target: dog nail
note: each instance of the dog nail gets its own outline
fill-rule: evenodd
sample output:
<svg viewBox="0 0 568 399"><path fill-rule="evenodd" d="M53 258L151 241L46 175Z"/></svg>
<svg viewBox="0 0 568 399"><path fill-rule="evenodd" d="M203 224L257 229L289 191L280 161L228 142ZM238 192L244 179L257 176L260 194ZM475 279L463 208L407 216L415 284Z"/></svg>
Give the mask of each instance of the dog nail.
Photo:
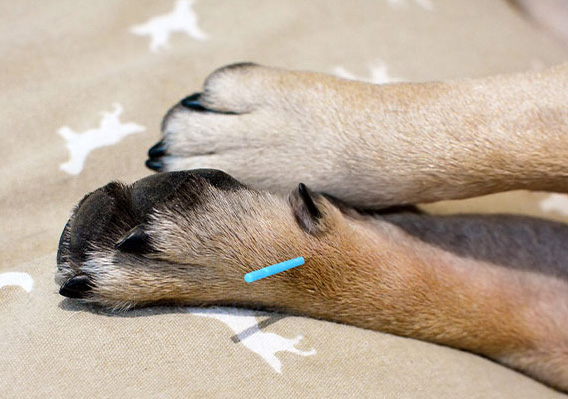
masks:
<svg viewBox="0 0 568 399"><path fill-rule="evenodd" d="M201 105L199 101L200 99L201 93L195 93L185 98L181 101L181 104L185 107L192 110L199 111L206 111L206 108L205 108Z"/></svg>
<svg viewBox="0 0 568 399"><path fill-rule="evenodd" d="M148 159L145 164L148 168L159 172L163 167L163 163L159 161L152 159Z"/></svg>
<svg viewBox="0 0 568 399"><path fill-rule="evenodd" d="M151 158L158 158L166 154L166 146L164 142L160 141L157 143L148 150L148 156Z"/></svg>
<svg viewBox="0 0 568 399"><path fill-rule="evenodd" d="M136 227L127 232L115 245L115 249L125 252L142 254L145 253L150 252L149 237L147 233L144 230L142 226L136 226Z"/></svg>
<svg viewBox="0 0 568 399"><path fill-rule="evenodd" d="M86 297L86 294L92 290L92 287L87 276L77 276L71 278L60 287L59 294L66 297L76 299L81 299Z"/></svg>

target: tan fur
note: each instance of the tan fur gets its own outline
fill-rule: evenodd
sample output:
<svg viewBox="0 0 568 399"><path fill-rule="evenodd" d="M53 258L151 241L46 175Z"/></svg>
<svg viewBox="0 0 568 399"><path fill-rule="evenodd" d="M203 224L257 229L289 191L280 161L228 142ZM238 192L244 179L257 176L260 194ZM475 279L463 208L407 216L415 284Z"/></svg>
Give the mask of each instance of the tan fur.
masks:
<svg viewBox="0 0 568 399"><path fill-rule="evenodd" d="M224 304L273 309L421 339L478 353L521 371L557 389L568 391L568 277L546 272L544 267L524 268L456 253L418 238L378 216L359 212L347 206L338 207L320 195L313 197L320 214L302 225L302 218L311 217L296 190L290 198L237 186L219 188L208 179L193 176L194 171L182 175L188 179L168 186L153 206L137 205L136 198L151 197L156 176L176 180L180 175L157 175L128 187L112 184L87 196L72 216L60 243L58 282L64 287L76 277L88 278L88 287L82 286L81 299L116 309L162 303L199 305ZM453 82L376 86L310 73L289 72L252 65L237 65L218 70L208 78L199 103L205 110L193 110L177 105L167 114L163 126L167 152L159 157L166 170L206 166L225 169L256 188L267 188L280 193L303 181L352 205L374 208L387 205L465 197L519 188L567 191L568 117L568 65L542 72ZM249 285L242 278L246 272L302 255L306 265ZM115 247L138 223L147 235L149 251L130 252ZM85 236L74 244L72 231Z"/></svg>
<svg viewBox="0 0 568 399"><path fill-rule="evenodd" d="M150 214L147 229L155 252L144 256L135 256L118 261L113 256L114 250L101 244L89 253L89 260L82 265L60 264L60 281L78 273L89 275L95 288L87 300L115 308L124 308L162 303L174 303L196 305L225 304L274 309L425 340L479 353L524 372L559 389L568 390L568 286L564 280L527 271L508 270L497 265L457 256L413 238L394 225L355 213L346 216L324 199L318 201L324 215L318 234L311 235L300 228L286 200L268 193L248 190L226 192L208 186L199 193L207 199L203 205L174 210L167 205ZM306 262L304 266L249 285L243 281L244 273L297 256L305 256Z"/></svg>
<svg viewBox="0 0 568 399"><path fill-rule="evenodd" d="M202 98L203 105L214 111L234 110L238 114L196 113L177 105L168 115L163 125L168 154L163 160L165 170L179 170L208 167L224 170L246 184L278 192L288 192L301 180L316 191L328 193L358 207L373 208L402 204L462 198L516 189L568 192L568 174L565 167L568 148L568 64L540 72L438 83L371 85L314 73L292 72L252 65L224 68L213 73L206 81Z"/></svg>

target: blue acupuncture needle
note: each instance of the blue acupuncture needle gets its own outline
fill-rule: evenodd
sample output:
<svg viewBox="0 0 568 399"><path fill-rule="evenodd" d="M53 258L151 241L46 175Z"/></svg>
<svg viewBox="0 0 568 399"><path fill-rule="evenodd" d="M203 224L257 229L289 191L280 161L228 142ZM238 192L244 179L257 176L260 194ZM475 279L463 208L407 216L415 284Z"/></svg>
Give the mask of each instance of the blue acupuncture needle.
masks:
<svg viewBox="0 0 568 399"><path fill-rule="evenodd" d="M292 259L276 264L245 274L244 279L247 283L250 283L273 275L290 269L304 264L304 257L298 257L293 259Z"/></svg>

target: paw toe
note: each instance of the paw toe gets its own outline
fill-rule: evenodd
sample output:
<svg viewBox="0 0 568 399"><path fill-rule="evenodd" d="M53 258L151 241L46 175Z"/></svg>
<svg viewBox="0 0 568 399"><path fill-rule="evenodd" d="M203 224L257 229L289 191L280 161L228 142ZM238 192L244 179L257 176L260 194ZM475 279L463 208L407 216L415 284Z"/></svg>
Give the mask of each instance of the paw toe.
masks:
<svg viewBox="0 0 568 399"><path fill-rule="evenodd" d="M199 99L200 105L209 110L214 110L218 112L241 114L252 112L262 101L263 96L267 93L263 89L264 76L267 68L251 63L240 63L226 66L216 70L206 78L203 92Z"/></svg>

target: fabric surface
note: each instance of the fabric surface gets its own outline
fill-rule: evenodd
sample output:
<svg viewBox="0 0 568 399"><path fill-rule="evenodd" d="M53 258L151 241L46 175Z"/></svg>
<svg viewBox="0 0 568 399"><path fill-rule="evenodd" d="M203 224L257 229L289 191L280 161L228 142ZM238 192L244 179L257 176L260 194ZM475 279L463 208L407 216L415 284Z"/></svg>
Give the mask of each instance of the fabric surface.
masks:
<svg viewBox="0 0 568 399"><path fill-rule="evenodd" d="M522 375L477 356L436 345L312 319L234 309L154 308L112 315L60 297L53 279L58 238L72 207L88 192L112 180L131 182L150 173L143 165L147 148L158 140L160 122L167 109L182 97L199 90L206 75L224 64L242 61L338 74L345 77L382 83L395 80L420 81L479 76L545 67L568 59L565 51L516 13L506 2L486 0L265 1L175 0L167 1L0 1L0 120L3 154L0 197L0 397L268 397L552 398L564 396ZM437 204L427 207L437 212L518 212L568 221L568 195L515 192L466 201Z"/></svg>

